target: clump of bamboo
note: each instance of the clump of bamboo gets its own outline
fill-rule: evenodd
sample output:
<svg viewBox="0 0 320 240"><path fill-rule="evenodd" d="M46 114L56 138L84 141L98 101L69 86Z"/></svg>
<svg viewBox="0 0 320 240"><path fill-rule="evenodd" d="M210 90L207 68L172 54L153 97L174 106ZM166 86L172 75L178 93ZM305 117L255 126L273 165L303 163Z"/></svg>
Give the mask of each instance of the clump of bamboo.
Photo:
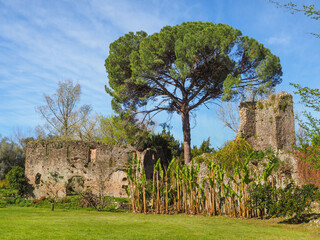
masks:
<svg viewBox="0 0 320 240"><path fill-rule="evenodd" d="M132 212L163 214L184 213L193 215L198 214L214 216L215 215L226 215L234 217L242 217L246 218L260 216L264 213L262 212L253 211L248 201L248 190L251 184L256 181L262 181L267 182L275 165L271 157L261 176L255 180L249 165L252 155L251 153L242 164L239 160L234 166L233 173L229 172L223 167L213 162L209 162L207 166L207 174L200 179L200 165L192 163L189 165L180 165L174 158L169 164L167 168L163 168L159 159L154 166L152 179L150 180L152 185L152 191L147 194L147 182L146 175L140 161L138 160L128 166L127 171L129 185L127 191L130 200ZM149 205L147 195L151 197Z"/></svg>
<svg viewBox="0 0 320 240"><path fill-rule="evenodd" d="M127 172L128 186L126 190L128 196L130 201L131 211L135 213L138 212L142 212L147 213L146 187L146 183L147 183L146 179L145 170L141 167L141 163L140 160L136 160L128 165L126 172Z"/></svg>

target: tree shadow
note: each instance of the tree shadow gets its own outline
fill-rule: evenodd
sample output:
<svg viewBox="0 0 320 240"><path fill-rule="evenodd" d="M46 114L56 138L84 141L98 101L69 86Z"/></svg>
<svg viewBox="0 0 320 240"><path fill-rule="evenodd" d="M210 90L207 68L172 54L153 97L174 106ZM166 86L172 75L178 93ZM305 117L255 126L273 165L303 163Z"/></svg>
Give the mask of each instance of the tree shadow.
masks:
<svg viewBox="0 0 320 240"><path fill-rule="evenodd" d="M33 192L34 191L34 187L33 185L29 183L29 179L27 177L26 179L25 188L22 194L23 197L28 198L33 198L31 199L35 198L35 196Z"/></svg>
<svg viewBox="0 0 320 240"><path fill-rule="evenodd" d="M278 223L281 224L298 224L307 223L311 221L316 219L320 219L320 214L316 213L313 213L309 214L303 214L299 217L296 216L285 220Z"/></svg>

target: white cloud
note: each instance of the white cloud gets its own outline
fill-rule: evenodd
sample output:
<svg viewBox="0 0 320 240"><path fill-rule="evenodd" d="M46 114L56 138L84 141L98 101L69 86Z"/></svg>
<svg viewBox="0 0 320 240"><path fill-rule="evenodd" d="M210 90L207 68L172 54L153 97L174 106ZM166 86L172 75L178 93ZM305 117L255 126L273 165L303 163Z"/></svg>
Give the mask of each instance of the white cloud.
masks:
<svg viewBox="0 0 320 240"><path fill-rule="evenodd" d="M290 44L291 43L291 39L290 35L286 34L278 34L280 35L270 37L267 41L268 44L273 45L284 45L286 46Z"/></svg>

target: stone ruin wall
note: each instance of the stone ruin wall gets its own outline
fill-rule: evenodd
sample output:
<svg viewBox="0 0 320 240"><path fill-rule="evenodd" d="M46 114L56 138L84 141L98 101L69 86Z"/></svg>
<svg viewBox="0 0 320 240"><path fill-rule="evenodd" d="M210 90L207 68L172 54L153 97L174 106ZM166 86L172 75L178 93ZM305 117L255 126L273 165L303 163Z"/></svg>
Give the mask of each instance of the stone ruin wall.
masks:
<svg viewBox="0 0 320 240"><path fill-rule="evenodd" d="M285 164L276 172L279 186L283 187L287 184L287 179L293 179L298 184L302 183L301 178L299 175L298 162L296 158L292 153L293 148L295 145L295 130L292 95L288 93L284 92L279 94L273 94L267 99L255 102L242 102L240 105L240 121L238 133L239 136L244 137L254 150L260 150L264 151L270 149L274 151L278 158Z"/></svg>
<svg viewBox="0 0 320 240"><path fill-rule="evenodd" d="M58 190L58 197L65 197L67 194L67 189L68 183L83 180L81 186L73 186L80 191L91 189L94 194L102 193L105 195L117 197L126 197L125 187L128 185L127 177L125 171L129 158L137 156L141 159L142 164L148 166L154 164L160 156L154 151L148 149L143 152L137 152L132 147L122 148L111 148L101 143L88 143L80 141L61 141L39 140L41 141L32 142L28 144L26 155L26 161L25 172L30 184L34 187L33 198L39 199L44 196L46 197L51 193L47 186L49 175L55 172L60 176L58 184L54 188ZM147 175L152 176L153 167L148 169Z"/></svg>
<svg viewBox="0 0 320 240"><path fill-rule="evenodd" d="M241 121L239 126L239 130L238 134L246 139L251 146L256 150L265 150L269 148L276 151L279 149L287 150L291 150L295 144L295 131L293 107L292 95L288 93L282 93L277 95L271 95L269 99L255 102L244 102L240 104L240 117Z"/></svg>
<svg viewBox="0 0 320 240"><path fill-rule="evenodd" d="M312 166L309 164L299 159L296 154L299 154L294 150L295 142L295 130L292 95L284 92L277 95L271 95L268 99L255 102L244 102L240 104L240 121L238 135L244 137L253 148L255 150L266 150L270 148L275 152L281 161L282 161L286 164L280 168L278 174L281 175L280 179L293 179L298 184L313 183L320 187L319 182L313 179L319 179L320 171L311 170Z"/></svg>

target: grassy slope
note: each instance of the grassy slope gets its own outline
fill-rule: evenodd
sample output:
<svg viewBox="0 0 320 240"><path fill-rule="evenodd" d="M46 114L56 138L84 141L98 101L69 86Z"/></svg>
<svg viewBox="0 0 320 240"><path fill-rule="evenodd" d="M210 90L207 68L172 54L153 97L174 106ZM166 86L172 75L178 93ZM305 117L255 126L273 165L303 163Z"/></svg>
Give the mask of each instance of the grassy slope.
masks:
<svg viewBox="0 0 320 240"><path fill-rule="evenodd" d="M120 213L100 212L81 210L57 210L51 213L49 209L9 207L0 209L0 239L94 239L304 239L310 237L316 237L316 230L306 226L288 225L273 223L269 221L235 219L224 217L211 217L176 215L167 216L161 215L151 215Z"/></svg>

